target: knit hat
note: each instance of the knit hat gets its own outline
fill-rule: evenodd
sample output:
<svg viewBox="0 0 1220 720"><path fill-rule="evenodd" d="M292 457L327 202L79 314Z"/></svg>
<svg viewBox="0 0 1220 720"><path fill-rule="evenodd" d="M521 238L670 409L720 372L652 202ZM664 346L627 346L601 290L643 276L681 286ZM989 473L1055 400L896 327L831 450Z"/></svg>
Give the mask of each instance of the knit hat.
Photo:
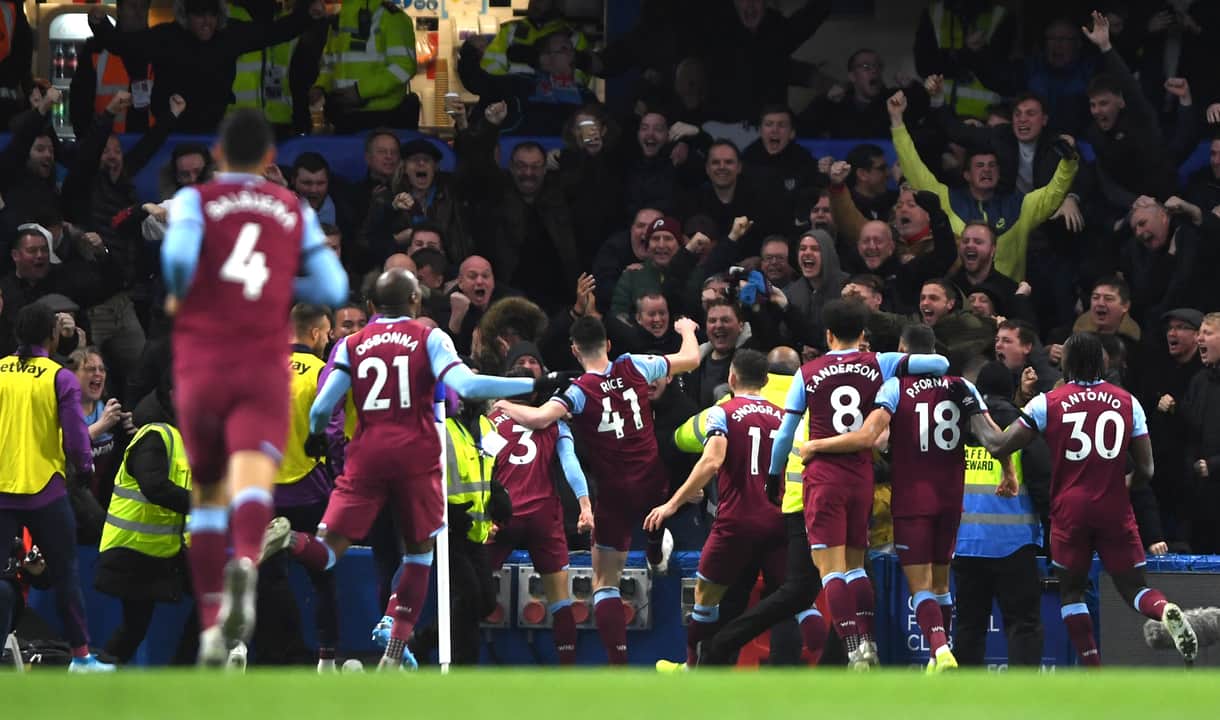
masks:
<svg viewBox="0 0 1220 720"><path fill-rule="evenodd" d="M677 219L670 216L664 216L654 221L650 227L648 233L649 240L654 233L663 231L671 233L674 237L680 240L683 236L682 228L680 223Z"/></svg>
<svg viewBox="0 0 1220 720"><path fill-rule="evenodd" d="M1015 390L1012 372L1002 363L994 361L987 363L980 368L975 385L981 395L988 396L1001 396L1011 399Z"/></svg>

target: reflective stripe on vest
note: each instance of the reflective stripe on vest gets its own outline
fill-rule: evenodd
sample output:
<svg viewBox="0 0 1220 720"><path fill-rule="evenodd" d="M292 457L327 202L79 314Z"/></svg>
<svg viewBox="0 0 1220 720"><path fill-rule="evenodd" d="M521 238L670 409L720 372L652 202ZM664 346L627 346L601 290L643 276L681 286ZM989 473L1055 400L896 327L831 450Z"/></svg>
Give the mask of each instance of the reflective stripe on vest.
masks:
<svg viewBox="0 0 1220 720"><path fill-rule="evenodd" d="M962 518L957 539L956 555L968 557L1006 557L1026 545L1042 543L1039 519L1024 485L1020 453L1013 453L1013 465L1020 483L1018 496L1010 498L997 496L995 492L1002 478L1001 464L982 447L965 446L966 468Z"/></svg>
<svg viewBox="0 0 1220 720"><path fill-rule="evenodd" d="M62 366L46 357L31 356L23 363L15 354L0 359L0 492L22 495L32 495L42 491L56 474L65 475L66 465L55 378Z"/></svg>
<svg viewBox="0 0 1220 720"><path fill-rule="evenodd" d="M950 78L944 78L944 92L957 114L985 120L988 106L1001 102L1002 97L984 86L979 80L971 75L969 82L958 82ZM929 17L938 46L943 49L963 49L965 45L965 28L960 18L952 13L945 13L944 2L934 2L928 9ZM984 44L989 43L1005 15L1004 7L995 7L977 16L975 28L984 34Z"/></svg>
<svg viewBox="0 0 1220 720"><path fill-rule="evenodd" d="M149 501L139 489L139 484L126 468L130 450L146 435L155 433L160 436L167 453L170 481L186 490L190 490L191 478L190 469L181 436L175 427L167 424L154 423L143 426L130 441L117 474L99 548L101 552L117 548L132 550L153 557L168 558L178 554L186 541L185 532L186 516Z"/></svg>
<svg viewBox="0 0 1220 720"><path fill-rule="evenodd" d="M318 82L319 87L340 89L376 85L378 94L371 97L361 91L363 102L356 112L393 110L401 104L410 90L410 80L415 69L414 21L401 12L388 10L380 3L362 6L359 2L341 4L337 27L330 32L324 52ZM361 34L357 15L363 10L370 12L367 35ZM388 88L384 76L388 72L397 81Z"/></svg>
<svg viewBox="0 0 1220 720"><path fill-rule="evenodd" d="M470 502L471 506L467 512L472 521L472 526L467 536L470 541L482 544L490 536L491 522L487 509L495 458L484 453L466 427L455 419L449 417L446 421L447 439L447 467L446 494L448 504L458 505ZM494 428L486 417L479 416L480 437L494 432Z"/></svg>
<svg viewBox="0 0 1220 720"><path fill-rule="evenodd" d="M288 77L291 61L297 42L295 38L286 42L242 54L236 59L234 80L231 90L235 100L228 108L230 112L239 108L252 108L262 110L268 122L283 125L292 123L292 100ZM246 9L237 5L229 4L229 17L237 21L253 22L253 18Z"/></svg>
<svg viewBox="0 0 1220 720"><path fill-rule="evenodd" d="M95 116L105 112L111 101L118 92L130 91L130 76L121 57L114 55L107 51L92 53L96 79L94 105ZM116 115L113 127L114 133L123 133L127 131L126 122L126 112ZM150 66L146 72L146 78L151 81L154 77ZM150 112L148 121L150 126L156 124Z"/></svg>

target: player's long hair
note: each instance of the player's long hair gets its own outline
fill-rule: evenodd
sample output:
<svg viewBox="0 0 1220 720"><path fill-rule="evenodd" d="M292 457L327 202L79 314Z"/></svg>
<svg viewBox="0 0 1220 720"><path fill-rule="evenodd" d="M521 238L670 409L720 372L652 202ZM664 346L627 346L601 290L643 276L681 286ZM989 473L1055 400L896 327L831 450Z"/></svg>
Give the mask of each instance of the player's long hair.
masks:
<svg viewBox="0 0 1220 720"><path fill-rule="evenodd" d="M35 302L22 308L18 314L15 324L14 333L18 342L18 357L20 366L24 367L33 355L33 348L43 346L54 335L56 324L56 315L47 305Z"/></svg>
<svg viewBox="0 0 1220 720"><path fill-rule="evenodd" d="M1075 333L1064 342L1062 362L1064 382L1095 382L1104 378L1105 371L1104 350L1100 339L1095 333Z"/></svg>
<svg viewBox="0 0 1220 720"><path fill-rule="evenodd" d="M539 343L548 325L547 316L538 305L522 297L508 297L492 303L479 321L478 327L482 341L479 353L475 359L484 373L502 374L508 348L520 341Z"/></svg>

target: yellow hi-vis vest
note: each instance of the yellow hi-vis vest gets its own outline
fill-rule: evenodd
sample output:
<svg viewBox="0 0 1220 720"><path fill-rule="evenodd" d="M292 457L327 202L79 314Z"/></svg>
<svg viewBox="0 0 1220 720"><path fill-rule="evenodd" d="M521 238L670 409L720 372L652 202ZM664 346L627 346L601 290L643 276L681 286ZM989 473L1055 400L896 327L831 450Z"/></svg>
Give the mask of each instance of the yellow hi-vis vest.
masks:
<svg viewBox="0 0 1220 720"><path fill-rule="evenodd" d="M290 355L290 368L292 375L290 389L290 426L282 460L275 480L276 484L291 484L299 481L315 469L319 463L316 459L307 457L304 452L304 444L309 432L309 413L318 391L318 377L326 362L311 353L295 351Z"/></svg>
<svg viewBox="0 0 1220 720"><path fill-rule="evenodd" d="M55 383L56 373L63 368L47 357L30 357L23 365L16 355L0 358L0 492L33 496L42 491L55 474L66 475L66 463Z"/></svg>
<svg viewBox="0 0 1220 720"><path fill-rule="evenodd" d="M949 78L944 79L944 95L953 102L952 106L957 115L985 120L988 107L1001 101L1001 96L987 88L976 78L972 76L968 82L957 82ZM961 49L965 47L966 31L961 20L956 14L946 11L944 0L939 0L929 5L928 12L938 45L941 49ZM975 29L983 33L985 43L989 43L1005 15L1005 7L996 6L977 16Z"/></svg>
<svg viewBox="0 0 1220 720"><path fill-rule="evenodd" d="M235 101L229 105L228 112L243 108L261 109L269 123L287 125L292 123L292 95L288 77L292 56L296 47L297 38L287 42L240 55L236 61L236 73L232 89ZM253 23L252 15L243 7L230 3L228 7L229 19Z"/></svg>
<svg viewBox="0 0 1220 720"><path fill-rule="evenodd" d="M1039 545L1042 541L1040 521L1024 482L1021 452L1012 453L1013 468L1019 483L1017 497L998 497L995 492L1002 479L1002 470L999 462L983 447L966 445L965 450L966 464L963 512L954 554L967 557L1006 557L1026 545Z"/></svg>
<svg viewBox="0 0 1220 720"><path fill-rule="evenodd" d="M797 429L785 471L785 490L780 509L785 514L803 512L803 483L802 478L803 466L799 453L800 448L808 439L808 417L806 413ZM695 454L702 453L706 435L707 412L711 408L701 411L678 427L674 434L675 445L680 451ZM768 373L768 381L761 391L763 398L781 408L785 407L787 395L794 376ZM718 401L718 405L730 399L732 395L727 395Z"/></svg>
<svg viewBox="0 0 1220 720"><path fill-rule="evenodd" d="M99 548L101 552L114 548L126 548L152 557L167 558L176 556L186 543L185 532L186 516L151 502L141 492L137 482L127 469L128 452L146 435L152 433L159 434L166 448L169 461L169 479L176 485L189 491L191 487L191 470L180 433L173 425L154 423L142 426L129 444L115 479L115 484Z"/></svg>
<svg viewBox="0 0 1220 720"><path fill-rule="evenodd" d="M539 27L524 19L506 22L500 25L495 36L485 50L480 62L481 68L492 75L520 74L533 75L538 71L528 65L510 62L508 58L508 49L512 44L530 46L536 45L542 38L557 32L565 32L569 35L574 51L579 52L588 49L589 43L584 34L571 28L565 20L556 17ZM579 85L588 86L590 79L588 73L580 70L574 70L574 78Z"/></svg>
<svg viewBox="0 0 1220 720"><path fill-rule="evenodd" d="M355 86L363 102L356 111L383 111L395 109L402 103L410 89L410 81L416 70L415 39L413 21L401 8L386 0L343 0L335 27L331 29L324 49L316 85L326 91ZM368 28L362 28L359 21L362 13L368 13Z"/></svg>
<svg viewBox="0 0 1220 720"><path fill-rule="evenodd" d="M454 418L447 418L446 423L447 437L446 460L447 502L452 505L472 503L468 512L473 522L472 527L467 536L470 541L482 544L488 540L492 523L487 511L494 466L494 457L483 452L467 428ZM486 417L479 416L480 437L494 433L494 428Z"/></svg>

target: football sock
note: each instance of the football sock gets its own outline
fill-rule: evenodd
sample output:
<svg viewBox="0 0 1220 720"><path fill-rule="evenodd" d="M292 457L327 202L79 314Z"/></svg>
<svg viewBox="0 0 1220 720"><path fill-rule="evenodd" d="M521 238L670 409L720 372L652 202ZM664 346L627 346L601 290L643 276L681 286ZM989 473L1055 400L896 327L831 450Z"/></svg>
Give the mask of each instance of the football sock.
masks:
<svg viewBox="0 0 1220 720"><path fill-rule="evenodd" d="M597 628L611 665L625 665L627 661L626 636L626 618L619 589L615 587L598 588L594 593L594 612Z"/></svg>
<svg viewBox="0 0 1220 720"><path fill-rule="evenodd" d="M796 615L796 619L805 645L809 652L813 657L814 664L818 664L824 648L828 630L824 617L815 606Z"/></svg>
<svg viewBox="0 0 1220 720"><path fill-rule="evenodd" d="M319 538L303 532L293 532L294 538L290 546L290 552L304 567L316 571L322 571L331 569L335 563L335 555L333 550Z"/></svg>
<svg viewBox="0 0 1220 720"><path fill-rule="evenodd" d="M916 592L914 599L916 619L919 626L929 644L930 653L934 656L939 649L947 644L946 630L943 624L943 615L934 595L927 591Z"/></svg>
<svg viewBox="0 0 1220 720"><path fill-rule="evenodd" d="M943 627L947 637L952 637L952 620L954 607L951 593L935 594L935 598L941 610Z"/></svg>
<svg viewBox="0 0 1220 720"><path fill-rule="evenodd" d="M405 643L409 639L418 619L427 595L433 555L432 551L418 554L409 554L404 556L402 570L395 593L391 598L391 603L386 612L395 620L390 636ZM400 662L402 655L402 645L399 645L395 653L391 653L392 642L386 651L386 657Z"/></svg>
<svg viewBox="0 0 1220 720"><path fill-rule="evenodd" d="M188 549L188 559L201 629L207 629L216 625L223 589L224 567L227 561L227 536L229 516L226 508L214 506L204 506L193 509L188 519L187 529L190 534L190 543Z"/></svg>
<svg viewBox="0 0 1220 720"><path fill-rule="evenodd" d="M864 568L858 568L843 574L848 588L853 594L856 608L857 629L862 640L872 641L876 600L873 586Z"/></svg>
<svg viewBox="0 0 1220 720"><path fill-rule="evenodd" d="M263 537L268 524L273 516L273 497L270 492L261 488L250 487L242 490L235 495L230 506L231 512L231 528L234 556L238 558L247 558L256 563L259 559Z"/></svg>
<svg viewBox="0 0 1220 720"><path fill-rule="evenodd" d="M829 573L823 577L823 585L833 625L837 633L844 643L848 653L854 652L859 648L860 642L855 604L852 592L848 589L842 573Z"/></svg>
<svg viewBox="0 0 1220 720"><path fill-rule="evenodd" d="M660 563L663 559L663 542L664 528L657 531L646 533L646 558L649 563L655 565Z"/></svg>
<svg viewBox="0 0 1220 720"><path fill-rule="evenodd" d="M1161 621L1164 610L1164 607L1168 602L1165 596L1158 590L1145 587L1138 592L1134 600L1133 605L1137 611L1145 616L1154 620Z"/></svg>
<svg viewBox="0 0 1220 720"><path fill-rule="evenodd" d="M1101 666L1099 651L1096 644L1091 617L1085 603L1075 603L1062 606L1061 614L1072 643L1076 649L1082 665L1089 666Z"/></svg>
<svg viewBox="0 0 1220 720"><path fill-rule="evenodd" d="M558 656L560 665L567 666L574 665L576 661L576 645L577 633L572 608L572 600L568 599L552 603L549 608L552 619L553 638Z"/></svg>
<svg viewBox="0 0 1220 720"><path fill-rule="evenodd" d="M695 667L698 663L698 655L699 643L713 635L719 622L719 605L704 605L696 604L692 610L690 621L687 626L687 667Z"/></svg>

